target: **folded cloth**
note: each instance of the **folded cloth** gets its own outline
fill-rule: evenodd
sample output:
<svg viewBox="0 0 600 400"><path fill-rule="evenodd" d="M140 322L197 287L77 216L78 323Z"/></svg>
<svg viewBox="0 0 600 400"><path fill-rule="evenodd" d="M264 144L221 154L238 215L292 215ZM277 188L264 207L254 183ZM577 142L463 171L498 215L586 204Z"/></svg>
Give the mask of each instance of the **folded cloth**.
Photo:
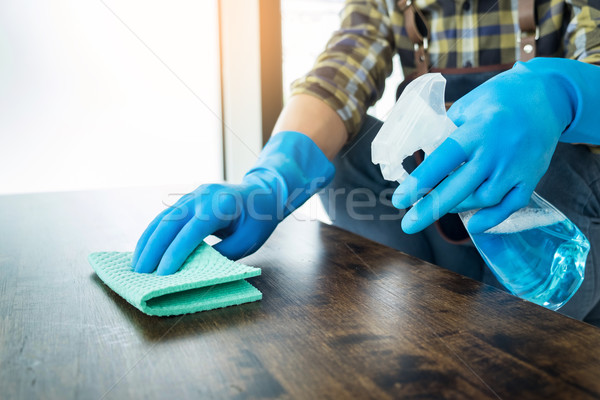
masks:
<svg viewBox="0 0 600 400"><path fill-rule="evenodd" d="M132 252L99 252L90 254L88 258L92 267L100 279L115 292L141 311L149 315L164 316L191 313L256 301L262 299L262 293L243 279L260 275L262 270L227 259L207 244L203 243L189 256L180 270L173 275L159 276L155 274L135 273L131 267Z"/></svg>

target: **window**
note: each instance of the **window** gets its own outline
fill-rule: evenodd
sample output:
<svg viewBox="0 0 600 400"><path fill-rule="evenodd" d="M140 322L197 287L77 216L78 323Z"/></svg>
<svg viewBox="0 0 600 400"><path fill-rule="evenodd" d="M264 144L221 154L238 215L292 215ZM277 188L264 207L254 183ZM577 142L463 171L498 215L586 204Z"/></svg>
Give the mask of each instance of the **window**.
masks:
<svg viewBox="0 0 600 400"><path fill-rule="evenodd" d="M101 0L93 2L64 0L49 2L11 1L0 3L0 52L3 65L0 76L0 193L71 190L104 187L206 182L222 179L222 165L217 8L216 0L166 2L154 0Z"/></svg>
<svg viewBox="0 0 600 400"><path fill-rule="evenodd" d="M288 98L290 84L296 79L308 72L313 65L317 57L325 48L327 42L333 32L339 28L340 23L339 14L344 5L344 0L284 0L281 4L282 9L283 65L284 98ZM376 105L369 110L370 114L381 119L385 118L395 103L395 89L403 79L397 54L394 58L394 73L386 80L386 90L383 96Z"/></svg>

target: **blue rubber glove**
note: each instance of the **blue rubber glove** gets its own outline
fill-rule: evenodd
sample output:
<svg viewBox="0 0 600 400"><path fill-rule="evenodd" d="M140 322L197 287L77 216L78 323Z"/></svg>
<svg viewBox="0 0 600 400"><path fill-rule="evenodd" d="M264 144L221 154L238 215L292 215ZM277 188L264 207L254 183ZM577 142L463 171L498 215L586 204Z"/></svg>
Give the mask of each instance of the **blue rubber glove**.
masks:
<svg viewBox="0 0 600 400"><path fill-rule="evenodd" d="M517 62L512 69L489 80L460 99L450 108L448 116L458 127L395 191L392 201L395 206L402 209L417 203L403 218L402 227L407 234L420 231L447 213L481 209L470 219L467 229L472 233L480 233L502 222L515 211L527 205L533 191L548 167L558 141L594 144L600 144L600 67L569 59L536 58L526 63Z"/></svg>
<svg viewBox="0 0 600 400"><path fill-rule="evenodd" d="M253 168L245 176L241 184L215 184L203 185L183 197L172 207L159 214L149 225L140 238L133 256L132 264L136 272L148 273L157 270L157 275L167 275L176 272L195 248L209 235L214 234L223 240L213 247L229 259L237 259L256 251L269 237L279 222L329 182L334 174L334 166L312 140L303 134L291 131L285 131L274 135L265 146Z"/></svg>

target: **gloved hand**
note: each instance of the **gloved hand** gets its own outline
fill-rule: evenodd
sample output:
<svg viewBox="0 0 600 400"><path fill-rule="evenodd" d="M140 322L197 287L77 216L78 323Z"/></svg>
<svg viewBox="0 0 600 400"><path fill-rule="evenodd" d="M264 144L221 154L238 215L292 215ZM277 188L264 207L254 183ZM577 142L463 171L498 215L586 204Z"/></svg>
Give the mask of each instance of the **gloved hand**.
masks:
<svg viewBox="0 0 600 400"><path fill-rule="evenodd" d="M558 141L600 144L600 99L597 92L600 87L600 67L566 59L537 58L525 63L517 62L512 69L494 77L455 102L447 114L458 127L395 191L392 201L397 208L406 208L418 201L402 220L402 227L407 234L420 231L447 213L481 208L470 220L467 228L472 233L480 233L500 223L515 211L527 205L532 192L547 169Z"/></svg>
<svg viewBox="0 0 600 400"><path fill-rule="evenodd" d="M172 207L159 214L149 225L140 238L133 256L132 265L136 272L148 273L157 270L157 275L167 275L176 272L195 248L211 233L223 239L213 247L227 257L234 260L256 251L267 239L280 221L330 181L334 173L334 166L310 138L298 132L286 131L274 135L265 146L253 168L245 176L241 184L215 184L203 185L183 197Z"/></svg>

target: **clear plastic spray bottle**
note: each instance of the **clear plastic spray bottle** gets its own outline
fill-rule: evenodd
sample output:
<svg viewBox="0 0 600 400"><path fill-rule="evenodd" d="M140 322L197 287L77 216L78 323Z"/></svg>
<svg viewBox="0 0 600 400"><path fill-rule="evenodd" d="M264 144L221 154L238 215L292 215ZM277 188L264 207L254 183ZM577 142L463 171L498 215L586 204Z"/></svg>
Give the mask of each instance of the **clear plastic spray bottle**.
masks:
<svg viewBox="0 0 600 400"><path fill-rule="evenodd" d="M497 278L510 292L524 299L553 310L560 308L573 296L583 282L586 260L590 246L589 242L580 230L561 212L534 192L528 205L512 214L504 222L479 234L469 234L478 251ZM447 117L444 102L445 79L439 74L427 74L418 78L406 87L372 144L372 162L380 165L384 179L401 182L408 176L401 162L420 148L428 155L444 141L456 128L452 121ZM465 226L477 209L459 214Z"/></svg>

